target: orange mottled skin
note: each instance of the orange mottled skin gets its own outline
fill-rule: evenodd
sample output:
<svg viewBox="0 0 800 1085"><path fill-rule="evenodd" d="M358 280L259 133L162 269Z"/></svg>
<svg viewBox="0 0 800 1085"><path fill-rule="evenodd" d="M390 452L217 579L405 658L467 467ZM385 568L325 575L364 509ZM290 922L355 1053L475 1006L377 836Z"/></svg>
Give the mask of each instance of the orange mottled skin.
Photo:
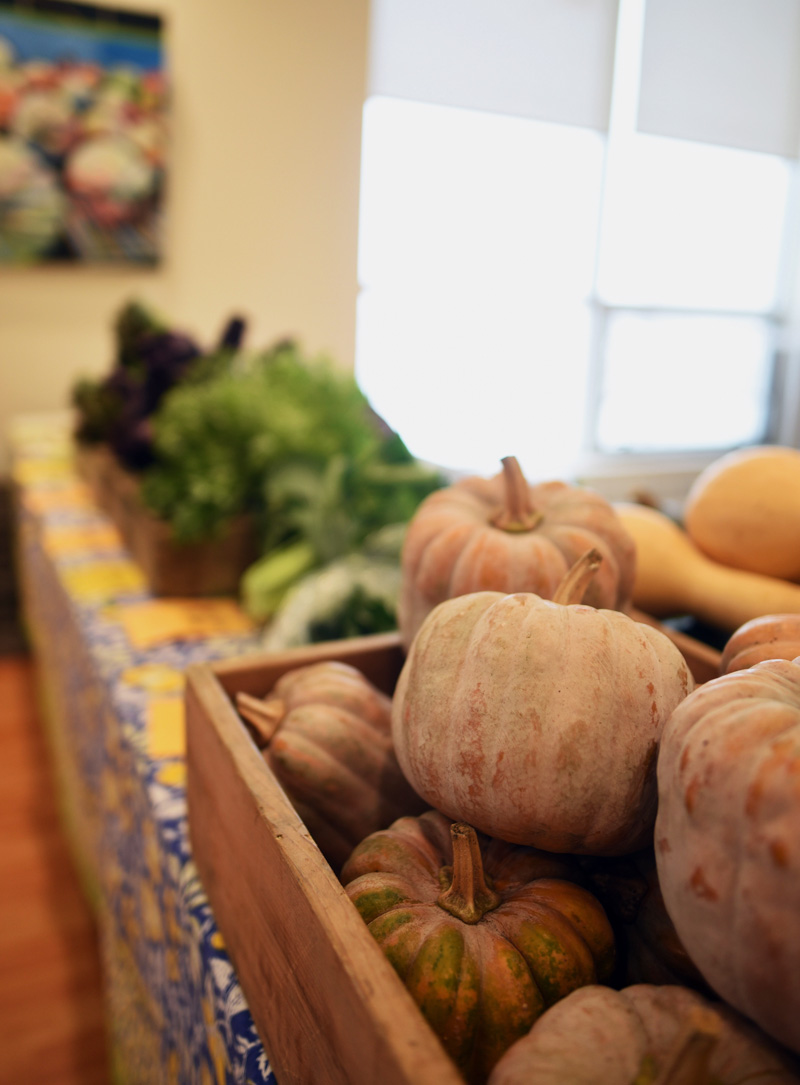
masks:
<svg viewBox="0 0 800 1085"><path fill-rule="evenodd" d="M795 1052L800 1052L800 661L773 659L721 676L699 687L674 711L664 730L658 764L659 805L655 833L657 867L664 900L680 939L709 985L725 1000Z"/></svg>
<svg viewBox="0 0 800 1085"><path fill-rule="evenodd" d="M580 876L571 860L488 839L464 825L455 826L439 812L430 811L417 818L403 818L363 841L341 871L346 890L388 958L468 1082L481 1084L508 1046L525 1033L546 1008L581 985L606 981L614 966L614 942L610 924L599 902L586 890L566 879ZM468 923L446 908L448 891L469 871L468 880L479 868L479 907ZM479 859L459 869L451 836L453 830L472 833Z"/></svg>
<svg viewBox="0 0 800 1085"><path fill-rule="evenodd" d="M597 607L623 609L630 603L635 574L635 544L611 504L596 492L559 481L528 485L512 456L505 458L503 472L490 479L475 477L463 479L426 497L409 524L402 555L403 580L398 609L398 626L407 649L429 611L446 599L476 591L531 592L550 599L567 571L588 548L596 548L604 560L586 595L586 602Z"/></svg>

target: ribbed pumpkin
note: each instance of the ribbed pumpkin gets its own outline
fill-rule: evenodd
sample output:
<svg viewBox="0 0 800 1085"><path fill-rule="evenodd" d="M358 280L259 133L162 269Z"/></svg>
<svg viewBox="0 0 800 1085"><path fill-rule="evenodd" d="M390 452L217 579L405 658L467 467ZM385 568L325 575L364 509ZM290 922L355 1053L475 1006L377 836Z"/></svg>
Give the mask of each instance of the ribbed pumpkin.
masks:
<svg viewBox="0 0 800 1085"><path fill-rule="evenodd" d="M391 701L351 665L333 661L298 667L284 674L264 700L240 693L236 700L239 713L248 722L268 764L330 864L337 871L357 843L403 814L416 814L427 808L409 785L398 766L392 746L390 731Z"/></svg>
<svg viewBox="0 0 800 1085"><path fill-rule="evenodd" d="M658 765L659 805L655 837L658 872L664 900L679 937L709 984L719 995L787 1046L800 1053L800 662L772 660L715 679L696 689L675 711L664 729Z"/></svg>
<svg viewBox="0 0 800 1085"><path fill-rule="evenodd" d="M656 803L655 761L662 725L695 684L683 656L666 635L617 611L599 610L577 603L601 556L590 551L574 566L551 601L529 593L479 592L445 601L430 614L417 635L403 667L393 699L392 730L397 760L416 791L434 808L501 839L558 852L622 855L651 845Z"/></svg>
<svg viewBox="0 0 800 1085"><path fill-rule="evenodd" d="M724 646L720 662L720 673L727 673L748 668L760 662L770 659L782 659L793 660L800 656L800 613L762 615L747 622L734 631Z"/></svg>
<svg viewBox="0 0 800 1085"><path fill-rule="evenodd" d="M432 810L417 818L404 818L361 843L342 870L342 879L348 894L417 1004L468 1082L481 1083L503 1052L527 1030L544 1009L582 984L600 982L613 970L614 937L602 907L588 891L553 875L569 872L569 864L559 858L489 840L464 823L454 823Z"/></svg>
<svg viewBox="0 0 800 1085"><path fill-rule="evenodd" d="M487 1085L654 1085L798 1085L798 1066L789 1055L728 1007L681 986L657 986L642 984L616 991L608 987L586 986L571 994L547 1011L496 1065Z"/></svg>
<svg viewBox="0 0 800 1085"><path fill-rule="evenodd" d="M409 523L401 558L402 583L398 609L398 624L406 650L429 611L444 600L476 591L532 592L550 599L569 568L587 549L594 548L602 554L603 564L587 594L586 602L598 607L622 609L629 603L635 575L635 545L609 502L593 491L556 480L529 486L514 456L502 459L503 471L492 479L469 477L433 493L422 502Z"/></svg>

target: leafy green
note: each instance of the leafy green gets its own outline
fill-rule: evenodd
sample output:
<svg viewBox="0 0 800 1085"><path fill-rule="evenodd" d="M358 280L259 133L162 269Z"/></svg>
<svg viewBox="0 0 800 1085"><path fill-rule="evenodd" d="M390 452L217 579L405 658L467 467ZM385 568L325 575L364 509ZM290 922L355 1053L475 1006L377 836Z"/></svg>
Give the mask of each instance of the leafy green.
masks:
<svg viewBox="0 0 800 1085"><path fill-rule="evenodd" d="M244 607L257 621L268 622L281 610L293 588L314 571L375 545L374 560L395 580L398 574L401 533L422 499L445 483L441 475L413 459L400 438L372 411L352 376L323 358L307 359L292 341L283 341L261 354L205 358L201 379L191 376L165 394L152 421L155 461L142 476L142 497L154 513L171 524L177 540L190 541L213 537L234 517L245 512L253 515L259 528L262 556L242 576L241 595ZM309 635L315 638L338 629L369 632L394 627L394 604L368 580L347 588L347 599L334 611L318 615Z"/></svg>
<svg viewBox="0 0 800 1085"><path fill-rule="evenodd" d="M172 524L177 538L184 541L214 536L233 515L249 510L258 520L265 553L301 537L309 542L320 564L357 546L366 535L384 524L408 519L423 496L443 483L437 474L398 454L398 445L378 427L354 378L324 358L305 359L292 342L287 342L200 383L187 381L166 394L153 421L156 462L143 477L143 498L154 513ZM384 463L385 451L400 462Z"/></svg>

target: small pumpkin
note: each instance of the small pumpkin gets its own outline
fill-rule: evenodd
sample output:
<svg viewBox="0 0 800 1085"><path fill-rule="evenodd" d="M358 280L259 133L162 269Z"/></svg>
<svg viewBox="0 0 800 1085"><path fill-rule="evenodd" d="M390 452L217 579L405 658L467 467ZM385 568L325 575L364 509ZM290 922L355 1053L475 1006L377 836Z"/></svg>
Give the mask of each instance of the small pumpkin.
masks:
<svg viewBox="0 0 800 1085"><path fill-rule="evenodd" d="M614 927L617 950L617 968L613 986L628 986L641 983L662 985L676 984L708 992L707 984L681 942L665 907L657 873L654 851L649 848L633 855L619 858L584 857L580 863L586 885L601 901Z"/></svg>
<svg viewBox="0 0 800 1085"><path fill-rule="evenodd" d="M594 548L602 554L604 564L587 592L587 602L598 607L622 609L630 602L636 559L634 544L609 502L593 491L556 480L529 486L515 457L503 458L501 473L490 479L469 476L424 498L409 523L401 557L401 591L398 606L398 625L406 650L429 611L444 600L476 591L531 592L550 599L569 568L587 549Z"/></svg>
<svg viewBox="0 0 800 1085"><path fill-rule="evenodd" d="M410 784L432 807L501 839L557 852L620 855L651 845L656 803L655 761L662 725L695 684L681 651L658 629L614 610L599 610L577 603L601 558L591 550L569 571L552 601L530 593L477 592L442 602L425 620L405 661L393 698L392 733L397 758Z"/></svg>
<svg viewBox="0 0 800 1085"><path fill-rule="evenodd" d="M237 708L249 726L269 765L331 866L337 871L358 842L402 815L419 813L427 807L408 784L395 759L390 732L391 699L375 687L353 665L331 660L294 668L279 678L269 695L262 700L240 692L236 698Z"/></svg>
<svg viewBox="0 0 800 1085"><path fill-rule="evenodd" d="M680 939L708 983L720 996L785 1045L800 1053L800 732L800 661L771 660L711 680L697 689L676 708L664 730L658 764L659 804L655 835L657 868L665 903Z"/></svg>
<svg viewBox="0 0 800 1085"><path fill-rule="evenodd" d="M762 445L733 450L716 460L697 476L688 493L684 509L684 522L687 533L697 547L715 561L744 571L790 580L800 580L800 450L780 445Z"/></svg>
<svg viewBox="0 0 800 1085"><path fill-rule="evenodd" d="M793 660L800 657L800 614L788 613L784 614L766 614L746 622L733 633L724 645L720 661L720 673L727 673L748 668L760 662L770 659L782 659Z"/></svg>
<svg viewBox="0 0 800 1085"><path fill-rule="evenodd" d="M541 1015L528 1034L507 1050L488 1079L489 1085L690 1085L798 1085L798 1066L790 1056L730 1008L679 985L664 986L643 984L617 990L592 984L575 991Z"/></svg>
<svg viewBox="0 0 800 1085"><path fill-rule="evenodd" d="M414 818L403 818L359 844L341 872L348 895L445 1048L468 1082L481 1083L505 1050L527 1030L544 1009L582 984L600 982L612 972L614 956L613 934L602 907L588 891L557 876L571 870L565 859L490 840L464 823L453 823L435 810Z"/></svg>

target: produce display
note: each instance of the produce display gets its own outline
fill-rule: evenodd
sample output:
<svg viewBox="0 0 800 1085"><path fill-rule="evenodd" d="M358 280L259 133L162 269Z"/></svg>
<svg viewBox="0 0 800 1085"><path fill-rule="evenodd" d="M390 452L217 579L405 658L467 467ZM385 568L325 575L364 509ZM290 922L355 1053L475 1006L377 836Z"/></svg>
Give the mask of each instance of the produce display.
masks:
<svg viewBox="0 0 800 1085"><path fill-rule="evenodd" d="M306 643L338 632L351 636L395 627L399 581L399 553L390 554L383 533L399 535L423 499L445 483L442 474L412 458L402 440L373 412L352 376L324 357L307 357L293 340L281 340L264 350L246 349L246 321L236 315L227 321L216 343L206 349L140 302L130 302L115 318L115 361L109 374L101 379L82 379L73 388L78 443L106 445L135 477L144 511L168 527L176 544L187 545L220 538L244 515L256 523L259 557L240 580L241 603L255 621L266 624L278 615L290 592L310 574L367 551L374 569L351 576L348 589L324 596L319 609L296 603L285 622L290 643Z"/></svg>
<svg viewBox="0 0 800 1085"><path fill-rule="evenodd" d="M604 559L586 593L587 604L621 610L629 603L634 580L635 558L634 544L611 505L596 492L559 481L528 485L514 456L502 460L503 472L490 480L469 476L428 496L411 519L402 555L403 585L397 620L407 649L428 613L444 600L477 591L531 592L550 599L567 571L584 552L593 547Z"/></svg>
<svg viewBox="0 0 800 1085"><path fill-rule="evenodd" d="M697 548L685 526L654 508L623 503L612 507L611 534L630 557L624 571L615 556L611 608L587 602L609 552L588 546L553 585L558 559L539 566L548 591L481 589L480 581L514 567L508 538L526 541L536 517L522 499L533 491L510 457L500 477L444 487L423 500L405 530L401 567L401 620L405 659L391 699L391 742L400 771L428 809L364 836L338 870L349 898L469 1085L514 1085L530 1081L702 1083L800 1080L800 895L796 842L800 825L800 608L765 612L765 605L800 591L789 579L723 564ZM719 664L722 675L696 687L684 655L651 615L695 614L731 631ZM475 514L475 496L502 485L505 496L485 497L482 516ZM630 604L647 609L648 621L637 621ZM565 938L564 916L581 928ZM544 959L552 970L547 978L536 971ZM749 605L758 617L739 623Z"/></svg>
<svg viewBox="0 0 800 1085"><path fill-rule="evenodd" d="M731 1082L800 1082L800 596L800 451L772 446L731 453L697 477L681 521L645 504L611 503L593 491L561 480L530 483L512 455L495 477L452 480L414 458L369 406L352 377L286 339L259 351L245 348L246 321L231 317L212 346L204 347L137 302L117 316L115 365L105 378L76 384L77 440L105 445L137 479L143 504L184 544L213 537L244 513L258 525L260 556L241 577L240 603L263 628L267 650L394 631L397 685L382 691L353 666L329 660L283 670L266 696L226 690L258 750L243 741L264 779L278 781L286 817L299 814L333 872L324 866L350 915L350 900L417 1006L468 1085L562 1082L691 1085ZM696 686L684 642L656 620L686 617L712 625L725 639L718 677Z"/></svg>
<svg viewBox="0 0 800 1085"><path fill-rule="evenodd" d="M667 909L683 944L714 991L785 1045L800 1053L800 725L800 661L772 660L715 679L697 688L676 708L664 730L658 764L659 806L654 835L659 878Z"/></svg>
<svg viewBox="0 0 800 1085"><path fill-rule="evenodd" d="M800 1067L730 1008L683 987L640 984L617 991L605 986L585 986L569 995L541 1016L527 1036L519 1040L499 1062L489 1079L489 1085L646 1085L657 1082L661 1085L793 1085L800 1080Z"/></svg>
<svg viewBox="0 0 800 1085"><path fill-rule="evenodd" d="M270 695L262 700L240 693L236 704L243 718L248 721L267 762L331 864L337 871L359 841L405 814L421 813L425 806L407 782L395 760L390 735L391 702L354 668L342 663L322 663L294 669L279 679Z"/></svg>
<svg viewBox="0 0 800 1085"><path fill-rule="evenodd" d="M391 730L398 760L415 789L437 809L502 839L554 851L617 855L637 850L651 842L656 808L655 764L661 730L672 711L695 685L683 655L661 631L613 610L599 610L579 602L601 558L591 550L571 570L550 601L530 593L477 592L445 601L430 613L413 642L394 694Z"/></svg>
<svg viewBox="0 0 800 1085"><path fill-rule="evenodd" d="M604 911L592 895L575 884L558 878L560 864L553 857L479 837L473 828L430 811L417 818L404 818L359 844L341 872L349 896L468 1083L483 1083L494 1065L513 1042L526 1033L546 1008L581 985L601 981L612 973L614 953L613 935Z"/></svg>

